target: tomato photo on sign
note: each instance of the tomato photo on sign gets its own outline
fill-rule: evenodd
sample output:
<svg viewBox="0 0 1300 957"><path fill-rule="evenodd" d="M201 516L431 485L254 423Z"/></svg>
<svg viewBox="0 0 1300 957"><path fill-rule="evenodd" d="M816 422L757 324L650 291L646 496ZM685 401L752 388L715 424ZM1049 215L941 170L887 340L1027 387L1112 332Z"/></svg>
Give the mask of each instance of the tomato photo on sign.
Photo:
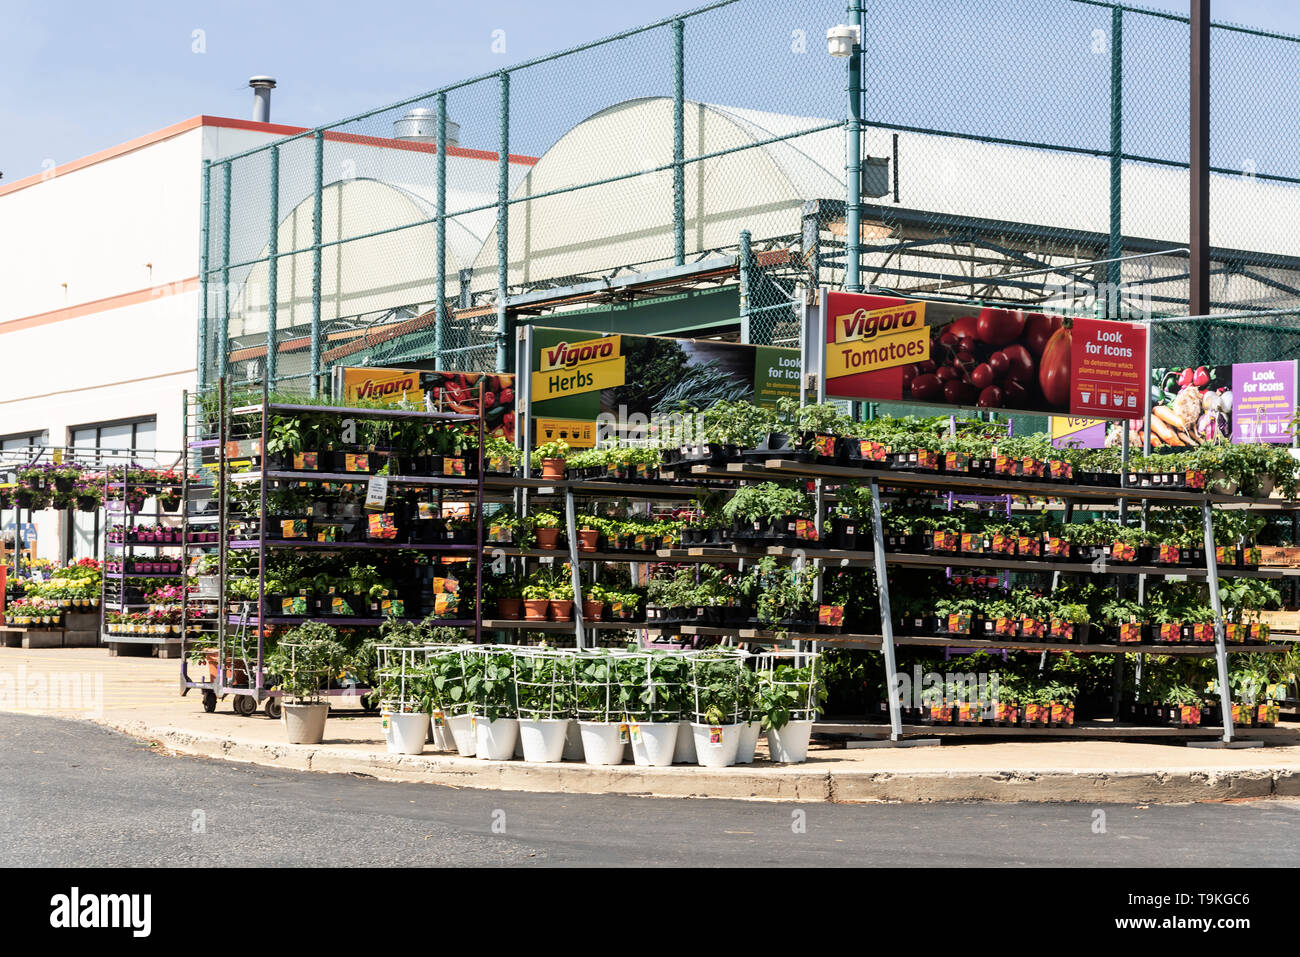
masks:
<svg viewBox="0 0 1300 957"><path fill-rule="evenodd" d="M981 310L977 323L977 334L980 341L991 346L1005 346L1019 339L1025 328L1025 316L1020 311L988 307Z"/></svg>
<svg viewBox="0 0 1300 957"><path fill-rule="evenodd" d="M1055 332L1045 347L1041 360L1039 371L1039 382L1044 398L1048 405L1057 408L1065 408L1069 406L1070 388L1072 336L1069 326L1064 326Z"/></svg>

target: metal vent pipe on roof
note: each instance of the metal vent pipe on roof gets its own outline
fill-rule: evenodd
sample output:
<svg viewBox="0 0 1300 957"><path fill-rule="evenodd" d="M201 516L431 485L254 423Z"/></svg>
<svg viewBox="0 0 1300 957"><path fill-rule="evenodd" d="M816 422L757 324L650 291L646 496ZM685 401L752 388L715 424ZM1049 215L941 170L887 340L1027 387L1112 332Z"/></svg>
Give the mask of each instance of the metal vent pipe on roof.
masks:
<svg viewBox="0 0 1300 957"><path fill-rule="evenodd" d="M255 76L250 78L249 85L254 91L255 98L254 103L253 118L254 122L269 123L271 112L271 90L276 87L276 80L269 76Z"/></svg>
<svg viewBox="0 0 1300 957"><path fill-rule="evenodd" d="M408 112L400 119L394 122L394 137L400 140L433 144L437 142L437 111L426 108L416 108ZM447 145L452 146L459 146L459 124L448 119L446 125Z"/></svg>

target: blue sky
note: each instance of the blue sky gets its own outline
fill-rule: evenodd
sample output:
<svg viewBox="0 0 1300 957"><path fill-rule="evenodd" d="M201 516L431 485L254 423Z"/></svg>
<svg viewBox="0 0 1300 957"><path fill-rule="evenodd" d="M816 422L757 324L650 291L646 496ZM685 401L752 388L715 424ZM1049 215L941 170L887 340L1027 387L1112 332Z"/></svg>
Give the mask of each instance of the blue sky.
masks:
<svg viewBox="0 0 1300 957"><path fill-rule="evenodd" d="M281 80L274 96L273 120L291 125L315 126L513 63L588 41L696 6L689 0L488 0L448 2L377 0L364 4L319 0L310 4L285 0L147 3L131 0L115 3L0 0L0 167L7 182L40 171L45 161L66 162L200 113L248 118L252 106L247 77L268 72ZM551 77L545 96L535 86L527 107L561 114L542 126L553 130L627 94L668 92L657 73L652 83L643 75L662 50L639 49L627 64L609 56ZM814 114L822 92L835 99L837 74L821 51L823 29L843 18L844 0L768 0L763 6L789 17L788 23L767 24L767 42L787 45L791 26L807 29L813 72L770 71L770 86L783 91L774 107ZM1300 5L1280 0L1218 0L1214 19L1300 34ZM765 81L761 68L702 77L718 64L691 62L692 84L732 102ZM1153 82L1176 83L1182 65L1175 59L1153 73ZM1186 13L1187 0L1147 0L1146 6ZM926 97L915 97L901 110L926 116ZM496 30L505 30L505 53L492 49ZM1033 74L1016 80L1021 95L1033 86ZM928 0L906 0L919 11L931 6ZM711 37L715 49L725 49L726 36ZM969 107L966 113L978 121L985 108ZM890 43L905 45L911 37L894 35ZM742 51L748 41L742 30L735 42ZM195 30L201 30L202 52L196 52ZM1002 0L1040 6L1045 0Z"/></svg>

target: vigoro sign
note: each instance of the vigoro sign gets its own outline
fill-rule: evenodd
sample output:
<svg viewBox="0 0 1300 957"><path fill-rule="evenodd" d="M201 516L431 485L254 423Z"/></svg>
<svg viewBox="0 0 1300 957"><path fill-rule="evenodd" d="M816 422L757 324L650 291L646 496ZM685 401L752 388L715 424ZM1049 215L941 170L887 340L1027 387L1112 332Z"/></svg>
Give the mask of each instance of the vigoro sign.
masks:
<svg viewBox="0 0 1300 957"><path fill-rule="evenodd" d="M542 349L540 371L545 372L563 368L570 369L583 365L615 359L620 355L620 336L611 336L572 344L563 342Z"/></svg>
<svg viewBox="0 0 1300 957"><path fill-rule="evenodd" d="M861 308L851 314L837 317L835 321L835 340L837 344L871 339L879 335L904 332L923 324L922 316L916 306L870 311Z"/></svg>
<svg viewBox="0 0 1300 957"><path fill-rule="evenodd" d="M417 388L416 378L412 376L394 380L378 382L372 379L363 382L356 388L356 398L360 399L379 400L389 399L394 397L401 398L408 392Z"/></svg>
<svg viewBox="0 0 1300 957"><path fill-rule="evenodd" d="M397 369L391 370L364 368L348 368L343 371L344 395L351 400L363 400L394 405L405 401L423 406L423 392L418 371Z"/></svg>

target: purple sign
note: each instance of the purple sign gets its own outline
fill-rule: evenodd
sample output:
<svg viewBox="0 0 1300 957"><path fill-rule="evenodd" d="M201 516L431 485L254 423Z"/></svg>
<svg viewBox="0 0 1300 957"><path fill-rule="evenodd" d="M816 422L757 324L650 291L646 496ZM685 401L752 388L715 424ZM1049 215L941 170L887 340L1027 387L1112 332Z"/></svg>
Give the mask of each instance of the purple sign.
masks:
<svg viewBox="0 0 1300 957"><path fill-rule="evenodd" d="M1232 443L1252 443L1259 442L1291 444L1293 439L1291 425L1296 409L1297 361L1233 364L1232 369Z"/></svg>

